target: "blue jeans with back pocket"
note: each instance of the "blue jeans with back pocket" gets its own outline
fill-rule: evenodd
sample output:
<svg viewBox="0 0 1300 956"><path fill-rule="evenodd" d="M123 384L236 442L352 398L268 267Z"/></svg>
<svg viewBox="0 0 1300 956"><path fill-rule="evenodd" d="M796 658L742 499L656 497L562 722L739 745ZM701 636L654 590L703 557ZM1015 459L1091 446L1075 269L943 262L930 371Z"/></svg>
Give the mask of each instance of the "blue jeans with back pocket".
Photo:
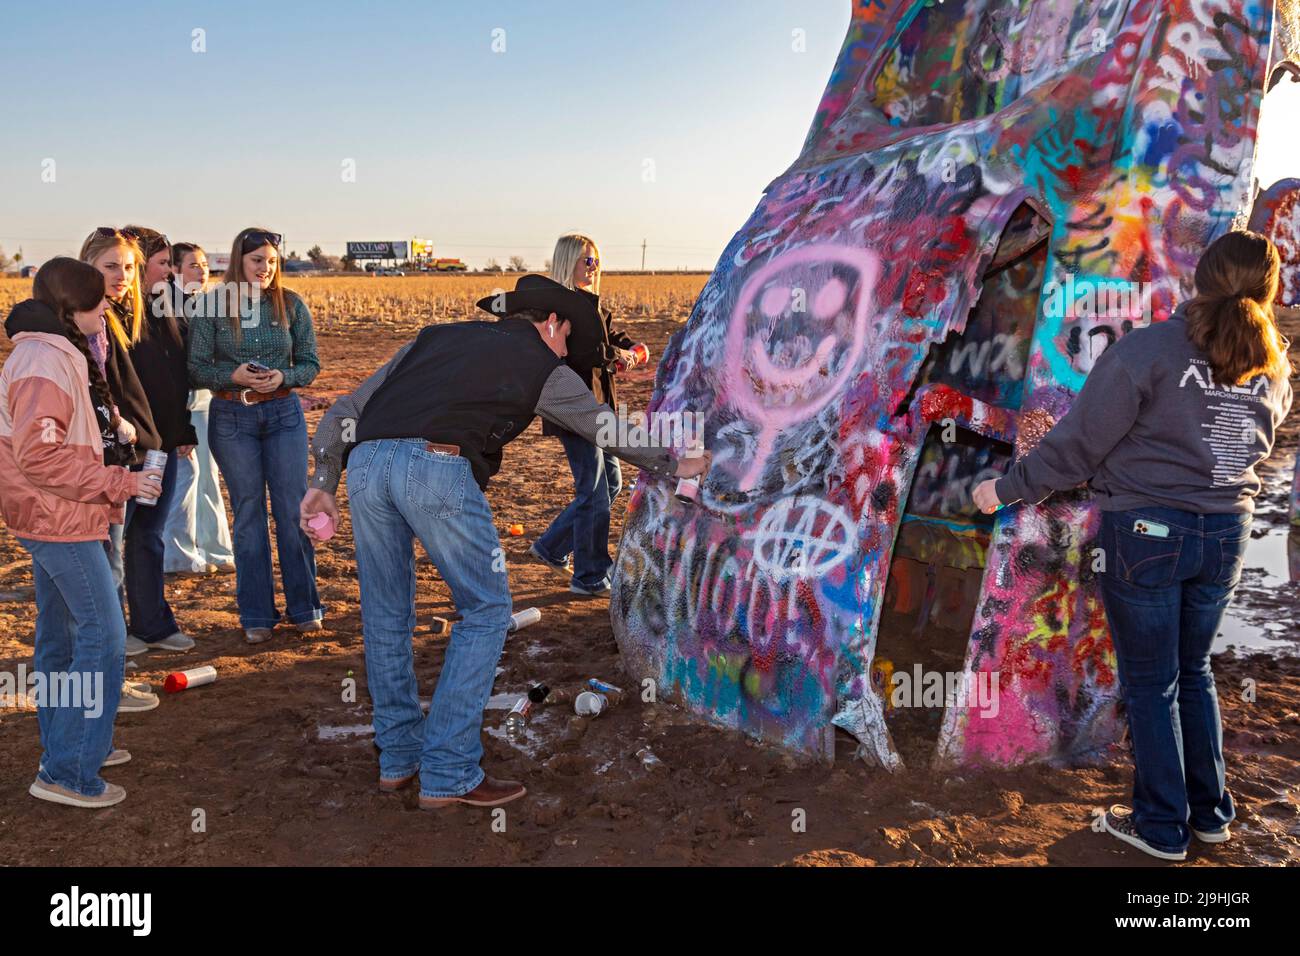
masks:
<svg viewBox="0 0 1300 956"><path fill-rule="evenodd" d="M424 439L384 439L361 442L349 453L347 483L360 590L368 688L373 704L373 721L382 777L399 779L419 769L422 795L435 798L458 797L476 788L484 778L480 729L510 620L511 602L504 558L490 507L465 458L426 451ZM449 588L461 619L453 625L427 719L421 712L412 650L416 593L414 543L417 538Z"/></svg>
<svg viewBox="0 0 1300 956"><path fill-rule="evenodd" d="M1099 542L1105 557L1104 571L1098 578L1115 649L1134 758L1133 812L1137 831L1151 845L1166 851L1185 850L1190 838L1189 826L1201 832L1220 830L1234 819L1234 804L1226 788L1220 713L1210 662L1210 649L1240 577L1252 516L1244 513L1202 514L1164 507L1147 507L1126 511L1103 512Z"/></svg>

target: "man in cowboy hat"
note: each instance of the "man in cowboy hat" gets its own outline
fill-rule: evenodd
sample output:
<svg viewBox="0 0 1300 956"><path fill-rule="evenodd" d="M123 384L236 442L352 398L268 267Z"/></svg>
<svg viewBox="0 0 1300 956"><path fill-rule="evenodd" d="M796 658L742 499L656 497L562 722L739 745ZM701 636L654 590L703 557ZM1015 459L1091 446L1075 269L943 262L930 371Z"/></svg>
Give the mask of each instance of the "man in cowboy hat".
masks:
<svg viewBox="0 0 1300 956"><path fill-rule="evenodd" d="M340 518L334 495L345 466L360 587L368 682L380 762L380 790L393 792L420 777L420 807L429 809L458 802L490 808L524 796L522 784L488 778L481 768L481 723L512 610L503 554L484 489L501 464L502 449L540 415L596 443L603 415L613 414L561 360L568 354L583 355L600 347L600 317L585 297L541 275L521 276L514 291L484 298L477 306L502 318L427 326L353 393L337 400L321 421L313 440L316 468L300 510L303 530L319 542L323 513L335 526ZM421 713L412 661L412 633L415 623L414 541L417 537L447 584L462 618L454 624L427 721ZM616 455L661 478L701 476L708 470L709 453L677 459L642 430L628 429L628 447L607 446Z"/></svg>

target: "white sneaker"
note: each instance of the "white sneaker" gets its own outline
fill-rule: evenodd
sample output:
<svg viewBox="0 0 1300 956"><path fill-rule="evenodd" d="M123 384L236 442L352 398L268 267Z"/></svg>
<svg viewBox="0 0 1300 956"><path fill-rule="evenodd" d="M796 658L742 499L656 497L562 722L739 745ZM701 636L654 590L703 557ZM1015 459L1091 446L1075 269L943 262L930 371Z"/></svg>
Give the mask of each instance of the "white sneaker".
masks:
<svg viewBox="0 0 1300 956"><path fill-rule="evenodd" d="M161 640L147 645L148 649L174 652L183 652L193 649L195 642L191 637L180 632L176 632L170 636Z"/></svg>
<svg viewBox="0 0 1300 956"><path fill-rule="evenodd" d="M112 806L123 801L126 796L126 790L117 784L107 783L104 792L97 797L87 797L58 785L45 783L38 778L32 784L29 789L29 794L39 799L70 806L95 809Z"/></svg>
<svg viewBox="0 0 1300 956"><path fill-rule="evenodd" d="M137 713L150 711L157 708L161 703L156 694L141 692L128 683L123 683L121 690L121 695L118 708L118 713Z"/></svg>
<svg viewBox="0 0 1300 956"><path fill-rule="evenodd" d="M126 639L125 650L125 656L131 657L146 653L150 649L150 645L129 634Z"/></svg>
<svg viewBox="0 0 1300 956"><path fill-rule="evenodd" d="M1227 842L1230 838L1229 826L1225 826L1216 831L1201 831L1191 828L1191 831L1195 838L1201 842L1209 844L1215 844Z"/></svg>

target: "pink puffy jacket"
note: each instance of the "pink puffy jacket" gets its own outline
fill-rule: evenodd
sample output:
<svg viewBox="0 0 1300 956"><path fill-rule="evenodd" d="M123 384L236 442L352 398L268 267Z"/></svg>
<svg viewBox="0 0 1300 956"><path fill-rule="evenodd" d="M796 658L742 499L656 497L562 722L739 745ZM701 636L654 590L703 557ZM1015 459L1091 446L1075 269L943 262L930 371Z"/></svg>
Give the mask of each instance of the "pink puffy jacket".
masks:
<svg viewBox="0 0 1300 956"><path fill-rule="evenodd" d="M0 513L14 536L43 541L81 541L107 539L109 522L122 522L123 506L134 485L128 469L103 464L102 442L90 397L86 361L75 345L62 335L40 332L21 332L13 336L15 347L0 371Z"/></svg>

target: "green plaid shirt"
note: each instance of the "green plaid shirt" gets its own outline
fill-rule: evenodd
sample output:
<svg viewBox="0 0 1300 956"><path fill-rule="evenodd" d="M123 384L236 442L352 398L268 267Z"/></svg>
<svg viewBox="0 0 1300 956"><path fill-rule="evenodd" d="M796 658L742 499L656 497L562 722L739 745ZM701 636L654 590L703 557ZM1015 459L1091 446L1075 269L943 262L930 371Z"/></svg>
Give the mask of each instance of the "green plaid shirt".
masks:
<svg viewBox="0 0 1300 956"><path fill-rule="evenodd" d="M232 381L231 375L239 365L252 361L283 372L285 388L303 387L315 380L320 368L310 311L298 296L287 291L284 296L289 328L274 323L275 312L269 297L261 299L255 313L241 319L240 340L237 346L229 322L215 297L225 290L216 290L206 294L201 314L189 319L188 370L192 386L217 391L243 388Z"/></svg>

